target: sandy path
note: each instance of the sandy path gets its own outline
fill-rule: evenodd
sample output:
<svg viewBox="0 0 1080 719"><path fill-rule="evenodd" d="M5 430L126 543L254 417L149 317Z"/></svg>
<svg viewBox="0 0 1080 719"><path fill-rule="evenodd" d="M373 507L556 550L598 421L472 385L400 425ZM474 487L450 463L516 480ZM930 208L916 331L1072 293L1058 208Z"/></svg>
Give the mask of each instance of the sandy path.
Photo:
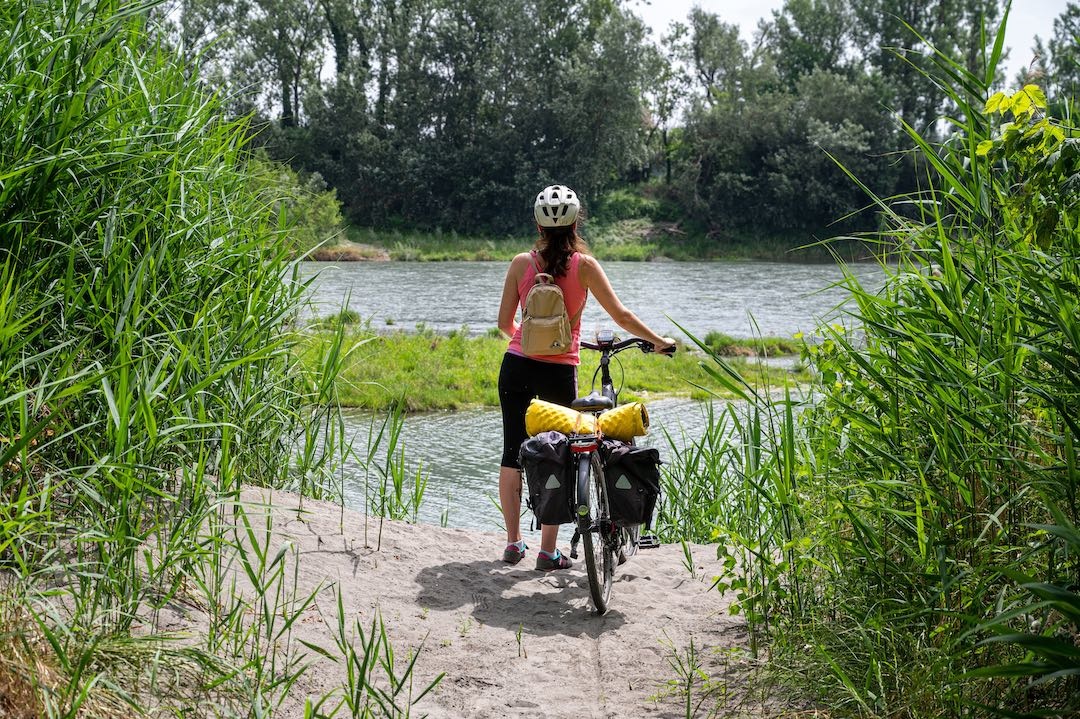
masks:
<svg viewBox="0 0 1080 719"><path fill-rule="evenodd" d="M670 661L685 659L692 640L702 670L714 684L714 695L695 716L708 716L708 710L721 706L720 716L762 716L761 708L744 696L746 630L741 619L728 615L729 597L709 588L720 567L713 548L693 545L694 574L687 569L680 545L641 551L617 573L609 612L601 617L591 613L582 558L569 572L544 573L533 570L534 548L516 568L497 561L503 546L500 535L386 521L379 538L379 520L306 499L300 513L297 495L249 490L243 498L252 514L268 513L272 521L271 557L287 538L300 554L296 583L299 594L318 592L317 601L297 624L293 638L331 649L337 612L333 584L342 587L346 622L368 627L380 612L401 666L412 648L424 645L416 665L416 692L441 671L447 676L414 710L414 716L449 717L686 717L685 692L672 692L668 682L678 677ZM293 689L286 703L289 716L302 717L305 696L317 696L341 685L344 675L341 666L320 658ZM191 629L198 618L187 612L163 618L166 629ZM702 692L700 680L692 691L695 698Z"/></svg>

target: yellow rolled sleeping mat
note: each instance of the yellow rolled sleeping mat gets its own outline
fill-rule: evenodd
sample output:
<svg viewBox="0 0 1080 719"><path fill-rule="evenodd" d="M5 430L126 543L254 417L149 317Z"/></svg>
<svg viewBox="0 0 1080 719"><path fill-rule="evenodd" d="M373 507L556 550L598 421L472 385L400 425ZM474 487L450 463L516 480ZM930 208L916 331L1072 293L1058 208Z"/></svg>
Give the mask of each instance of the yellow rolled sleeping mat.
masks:
<svg viewBox="0 0 1080 719"><path fill-rule="evenodd" d="M595 432L597 420L593 415L579 412L575 410L534 398L526 411L526 431L531 436L543 431L558 431L564 434L583 434ZM648 414L644 405L635 401L601 413L598 418L600 432L603 436L623 441L631 441L634 437L645 435L649 426Z"/></svg>
<svg viewBox="0 0 1080 719"><path fill-rule="evenodd" d="M649 425L649 418L645 406L639 402L632 402L606 411L599 415L599 422L602 434L607 437L627 442L638 436L644 436L647 432Z"/></svg>

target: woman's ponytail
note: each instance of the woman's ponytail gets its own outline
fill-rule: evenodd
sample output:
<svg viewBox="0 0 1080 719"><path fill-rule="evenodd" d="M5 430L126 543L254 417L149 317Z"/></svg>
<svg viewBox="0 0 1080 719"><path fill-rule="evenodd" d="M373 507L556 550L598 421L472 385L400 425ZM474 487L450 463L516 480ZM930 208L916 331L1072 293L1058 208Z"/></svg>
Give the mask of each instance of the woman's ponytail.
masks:
<svg viewBox="0 0 1080 719"><path fill-rule="evenodd" d="M570 259L575 252L588 253L589 249L586 243L577 232L577 223L566 227L540 228L540 237L536 244L536 248L548 273L559 278L568 272Z"/></svg>

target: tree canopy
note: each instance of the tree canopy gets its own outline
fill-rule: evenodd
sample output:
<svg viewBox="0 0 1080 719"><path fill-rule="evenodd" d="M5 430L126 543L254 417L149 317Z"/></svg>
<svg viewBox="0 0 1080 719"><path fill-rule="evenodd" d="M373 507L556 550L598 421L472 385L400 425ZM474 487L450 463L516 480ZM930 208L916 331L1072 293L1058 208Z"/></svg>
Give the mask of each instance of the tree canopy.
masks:
<svg viewBox="0 0 1080 719"><path fill-rule="evenodd" d="M555 181L574 186L588 203L610 191L639 185L668 204L670 217L721 243L730 237L789 237L794 245L810 237L873 229L877 220L852 175L882 198L920 185L903 125L934 137L948 100L923 71L936 48L973 69L983 63L1003 13L1002 0L855 0L789 0L760 25L750 42L720 14L697 8L657 38L622 0L515 0L493 3L476 0L181 0L170 37L203 58L205 81L226 89L233 111L263 117L266 129L258 139L273 157L320 176L336 191L350 220L356 224L489 233L519 232L527 227L529 205L538 188ZM1070 28L1076 24L1077 8L1074 4L1056 25L1048 57L1061 92L1075 88Z"/></svg>

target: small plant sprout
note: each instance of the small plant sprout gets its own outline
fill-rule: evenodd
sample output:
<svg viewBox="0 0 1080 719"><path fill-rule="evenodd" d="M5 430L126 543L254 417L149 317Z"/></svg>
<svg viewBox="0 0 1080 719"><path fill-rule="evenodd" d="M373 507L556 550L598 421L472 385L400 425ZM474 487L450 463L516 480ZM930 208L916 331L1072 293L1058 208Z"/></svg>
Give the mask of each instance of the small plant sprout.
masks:
<svg viewBox="0 0 1080 719"><path fill-rule="evenodd" d="M523 624L520 623L515 633L518 651L518 658L527 658L527 652L524 646L523 639Z"/></svg>

